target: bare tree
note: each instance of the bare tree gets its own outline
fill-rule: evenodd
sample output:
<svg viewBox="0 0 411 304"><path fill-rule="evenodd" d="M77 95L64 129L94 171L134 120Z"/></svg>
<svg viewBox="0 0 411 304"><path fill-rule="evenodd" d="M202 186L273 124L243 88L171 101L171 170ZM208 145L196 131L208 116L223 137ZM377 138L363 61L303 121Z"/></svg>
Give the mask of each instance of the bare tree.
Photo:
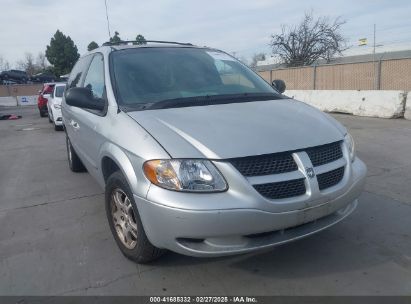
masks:
<svg viewBox="0 0 411 304"><path fill-rule="evenodd" d="M46 70L49 65L49 64L46 57L44 52L39 52L36 58L36 64L35 62L36 67L39 71L43 71Z"/></svg>
<svg viewBox="0 0 411 304"><path fill-rule="evenodd" d="M272 48L273 54L280 56L283 62L289 66L294 66L309 65L322 58L328 62L337 54L339 54L346 49L346 41L340 32L341 26L346 22L339 17L332 20L327 17L319 17L315 19L312 13L306 13L301 23L295 26L282 26L281 33L272 35L272 39L270 44Z"/></svg>
<svg viewBox="0 0 411 304"><path fill-rule="evenodd" d="M36 66L34 61L34 57L32 53L26 52L23 60L19 60L17 63L17 65L18 69L26 71L26 73L30 76L34 75L37 71Z"/></svg>
<svg viewBox="0 0 411 304"><path fill-rule="evenodd" d="M251 60L250 67L254 69L255 68L256 68L258 60L259 61L263 61L267 58L266 57L264 53L257 53L255 54L254 54Z"/></svg>
<svg viewBox="0 0 411 304"><path fill-rule="evenodd" d="M8 61L3 58L4 57L0 55L0 71L1 71L9 70L10 69L10 65Z"/></svg>
<svg viewBox="0 0 411 304"><path fill-rule="evenodd" d="M48 69L49 65L49 64L44 53L40 51L35 60L32 53L26 52L23 60L19 60L17 63L17 67L18 69L26 71L26 73L30 76L32 76L36 74L44 71Z"/></svg>
<svg viewBox="0 0 411 304"><path fill-rule="evenodd" d="M245 65L248 66L249 64L247 57L243 56L238 57L240 58L236 58Z"/></svg>

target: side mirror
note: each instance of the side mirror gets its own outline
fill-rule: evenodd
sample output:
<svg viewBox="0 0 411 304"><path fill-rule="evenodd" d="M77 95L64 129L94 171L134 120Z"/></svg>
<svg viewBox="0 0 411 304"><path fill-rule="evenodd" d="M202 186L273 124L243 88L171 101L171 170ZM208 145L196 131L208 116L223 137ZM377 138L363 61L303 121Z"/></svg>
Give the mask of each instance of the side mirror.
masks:
<svg viewBox="0 0 411 304"><path fill-rule="evenodd" d="M105 103L103 99L97 98L94 97L91 90L87 88L77 87L68 90L65 97L65 101L68 105L76 107L89 109L102 111L105 107Z"/></svg>
<svg viewBox="0 0 411 304"><path fill-rule="evenodd" d="M277 79L272 81L272 87L278 91L278 92L282 94L283 93L284 93L286 89L286 85L284 81L279 79Z"/></svg>

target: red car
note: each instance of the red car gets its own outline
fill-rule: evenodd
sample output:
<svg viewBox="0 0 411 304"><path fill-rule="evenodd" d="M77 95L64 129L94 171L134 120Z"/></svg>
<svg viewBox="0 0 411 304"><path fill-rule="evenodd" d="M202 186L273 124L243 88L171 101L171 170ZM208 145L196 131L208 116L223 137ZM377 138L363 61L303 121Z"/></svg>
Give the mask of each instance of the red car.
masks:
<svg viewBox="0 0 411 304"><path fill-rule="evenodd" d="M53 91L55 84L56 83L44 83L41 91L39 91L39 95L37 105L38 103L38 107L40 114L41 117L46 117L48 113L47 103L50 95Z"/></svg>

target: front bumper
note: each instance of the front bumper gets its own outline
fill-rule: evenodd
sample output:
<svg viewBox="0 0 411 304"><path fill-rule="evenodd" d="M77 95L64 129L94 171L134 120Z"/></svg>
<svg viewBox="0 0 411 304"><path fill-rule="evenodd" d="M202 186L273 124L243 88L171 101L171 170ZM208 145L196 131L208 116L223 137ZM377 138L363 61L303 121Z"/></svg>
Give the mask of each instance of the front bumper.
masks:
<svg viewBox="0 0 411 304"><path fill-rule="evenodd" d="M356 207L358 203L357 199L361 193L365 182L366 166L357 158L352 167L353 174L350 179L349 185L342 194L325 202L324 201L306 208L294 209L278 212L271 212L250 208L246 208L207 210L192 210L167 206L135 195L134 198L141 216L145 231L149 239L156 247L168 249L186 255L202 257L220 256L248 252L266 248L299 239L330 227L348 216ZM218 194L210 195L210 200L218 199Z"/></svg>

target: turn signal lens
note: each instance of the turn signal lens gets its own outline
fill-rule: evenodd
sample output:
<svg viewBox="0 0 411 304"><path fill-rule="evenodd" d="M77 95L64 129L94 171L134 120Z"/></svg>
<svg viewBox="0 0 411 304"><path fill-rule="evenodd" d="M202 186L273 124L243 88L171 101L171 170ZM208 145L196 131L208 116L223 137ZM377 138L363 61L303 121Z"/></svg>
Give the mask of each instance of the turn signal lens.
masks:
<svg viewBox="0 0 411 304"><path fill-rule="evenodd" d="M353 162L355 158L355 144L352 136L348 133L345 136L344 140L347 146L349 151L349 155L351 162Z"/></svg>

